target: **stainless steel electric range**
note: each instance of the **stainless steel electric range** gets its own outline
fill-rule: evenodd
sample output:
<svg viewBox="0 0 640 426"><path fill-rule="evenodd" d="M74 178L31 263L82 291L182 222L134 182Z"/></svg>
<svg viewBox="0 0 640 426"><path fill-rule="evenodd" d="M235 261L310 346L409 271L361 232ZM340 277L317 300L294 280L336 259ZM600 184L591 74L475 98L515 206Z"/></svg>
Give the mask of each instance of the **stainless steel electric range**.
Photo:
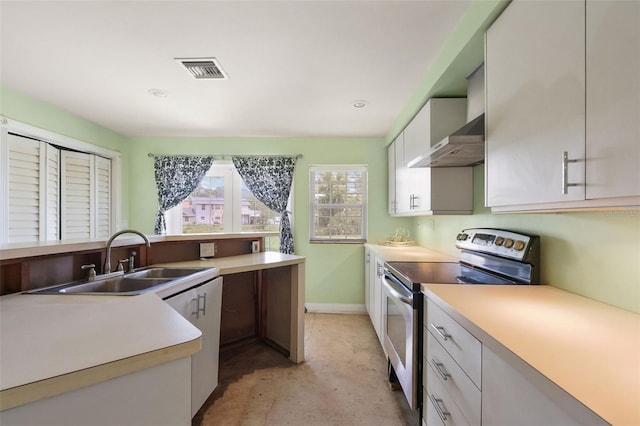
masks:
<svg viewBox="0 0 640 426"><path fill-rule="evenodd" d="M464 229L456 237L456 247L461 250L459 262L385 262L384 267L384 346L388 356L389 380L399 383L412 409L420 409L421 394L422 338L423 299L420 292L422 283L524 285L539 284L540 238L536 236L500 229L482 228Z"/></svg>

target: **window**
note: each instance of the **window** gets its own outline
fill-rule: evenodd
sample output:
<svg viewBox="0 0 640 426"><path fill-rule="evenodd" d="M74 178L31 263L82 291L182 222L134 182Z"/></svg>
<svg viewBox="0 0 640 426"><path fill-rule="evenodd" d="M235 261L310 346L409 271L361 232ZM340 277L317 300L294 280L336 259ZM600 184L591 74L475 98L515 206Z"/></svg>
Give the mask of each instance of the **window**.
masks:
<svg viewBox="0 0 640 426"><path fill-rule="evenodd" d="M367 191L367 165L323 165L310 167L310 225L310 242L361 242L366 241Z"/></svg>
<svg viewBox="0 0 640 426"><path fill-rule="evenodd" d="M8 196L0 198L0 242L6 243L99 238L108 238L117 223L119 203L112 189L119 176L119 153L10 120L0 128L0 192Z"/></svg>
<svg viewBox="0 0 640 426"><path fill-rule="evenodd" d="M182 203L166 213L168 233L173 234L208 233L225 232L279 232L280 215L257 200L244 184L232 163L227 161L216 161L207 173L198 187ZM265 237L265 251L279 251L279 236Z"/></svg>

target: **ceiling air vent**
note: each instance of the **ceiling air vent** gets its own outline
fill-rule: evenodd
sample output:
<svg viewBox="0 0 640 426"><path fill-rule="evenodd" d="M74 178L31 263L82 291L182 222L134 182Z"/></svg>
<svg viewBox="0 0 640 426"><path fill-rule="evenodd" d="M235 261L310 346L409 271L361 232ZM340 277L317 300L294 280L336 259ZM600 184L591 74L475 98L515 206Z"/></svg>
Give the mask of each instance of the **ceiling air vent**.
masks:
<svg viewBox="0 0 640 426"><path fill-rule="evenodd" d="M217 58L174 58L181 64L182 64L189 74L196 79L212 79L219 80L228 79L228 77L216 59Z"/></svg>

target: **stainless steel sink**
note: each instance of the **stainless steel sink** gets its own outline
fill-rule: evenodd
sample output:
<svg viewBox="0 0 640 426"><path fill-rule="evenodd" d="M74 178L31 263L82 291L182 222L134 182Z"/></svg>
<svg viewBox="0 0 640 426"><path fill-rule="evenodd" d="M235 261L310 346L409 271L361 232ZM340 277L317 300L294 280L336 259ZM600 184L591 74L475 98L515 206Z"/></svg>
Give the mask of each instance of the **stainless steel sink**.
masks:
<svg viewBox="0 0 640 426"><path fill-rule="evenodd" d="M65 294L69 293L82 294L90 293L94 294L99 293L108 293L112 294L117 293L123 294L130 293L138 294L144 291L173 280L169 278L141 278L121 277L119 278L113 278L85 283L63 288L57 291Z"/></svg>
<svg viewBox="0 0 640 426"><path fill-rule="evenodd" d="M137 278L175 278L187 276L199 271L202 268L175 268L155 267L151 267L145 269L136 271L126 274L126 277Z"/></svg>
<svg viewBox="0 0 640 426"><path fill-rule="evenodd" d="M115 274L108 274L103 278L98 275L94 281L83 280L45 288L32 290L25 292L27 294L92 295L119 295L124 296L135 295L151 291L157 291L169 286L176 287L177 292L215 277L217 273L214 268L182 268L160 267L150 267L137 270L130 273L113 276Z"/></svg>

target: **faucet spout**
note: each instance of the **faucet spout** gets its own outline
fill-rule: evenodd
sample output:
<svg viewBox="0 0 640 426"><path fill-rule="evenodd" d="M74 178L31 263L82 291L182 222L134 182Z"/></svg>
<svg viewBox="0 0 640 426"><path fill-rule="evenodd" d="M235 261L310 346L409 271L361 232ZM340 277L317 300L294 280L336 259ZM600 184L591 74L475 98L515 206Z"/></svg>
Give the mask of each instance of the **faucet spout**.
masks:
<svg viewBox="0 0 640 426"><path fill-rule="evenodd" d="M107 274L111 273L111 247L114 240L119 236L123 234L130 233L136 234L143 238L145 242L147 247L150 247L150 242L146 235L136 230L129 229L125 230L122 230L115 233L111 236L107 242L106 247L106 257L103 270L103 274Z"/></svg>

